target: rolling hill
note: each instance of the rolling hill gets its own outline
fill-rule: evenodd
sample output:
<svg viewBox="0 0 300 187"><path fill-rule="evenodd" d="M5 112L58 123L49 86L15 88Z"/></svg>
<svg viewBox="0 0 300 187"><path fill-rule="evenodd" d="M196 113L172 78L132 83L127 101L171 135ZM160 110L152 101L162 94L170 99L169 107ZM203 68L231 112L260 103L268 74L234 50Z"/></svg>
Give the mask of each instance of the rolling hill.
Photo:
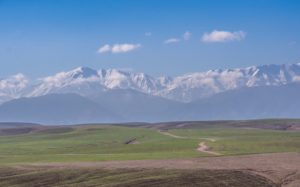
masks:
<svg viewBox="0 0 300 187"><path fill-rule="evenodd" d="M147 122L197 120L217 120L240 119L275 118L299 118L300 112L298 109L300 102L298 94L300 91L300 84L287 84L289 85L276 86L245 88L233 90L221 93L189 103L182 103L146 94L133 90L124 90L120 89L110 90L86 97L74 94L51 94L37 97L16 99L0 105L0 121L27 122L54 124L85 123L102 122L127 122L142 121Z"/></svg>
<svg viewBox="0 0 300 187"><path fill-rule="evenodd" d="M1 121L33 122L37 123L52 124L66 124L71 123L94 122L102 121L104 122L116 120L117 121L122 119L121 117L115 114L99 104L93 102L88 99L78 95L74 94L52 94L43 96L30 98L22 98L10 101L5 103L0 106L0 117Z"/></svg>

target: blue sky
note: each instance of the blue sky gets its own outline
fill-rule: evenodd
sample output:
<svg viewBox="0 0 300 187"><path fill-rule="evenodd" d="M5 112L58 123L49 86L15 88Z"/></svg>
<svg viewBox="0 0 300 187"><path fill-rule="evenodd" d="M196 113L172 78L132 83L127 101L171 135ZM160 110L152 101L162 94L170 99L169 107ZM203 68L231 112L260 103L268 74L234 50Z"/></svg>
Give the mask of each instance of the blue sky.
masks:
<svg viewBox="0 0 300 187"><path fill-rule="evenodd" d="M40 77L80 66L86 66L94 68L117 68L147 73L151 75L177 75L190 72L205 71L210 69L244 67L252 65L294 63L300 62L300 1L294 0L255 0L251 1L237 0L108 0L25 0L0 0L0 77L4 77L21 72L32 78ZM186 32L190 33L190 37L182 37ZM106 50L98 51L102 46L106 46Z"/></svg>

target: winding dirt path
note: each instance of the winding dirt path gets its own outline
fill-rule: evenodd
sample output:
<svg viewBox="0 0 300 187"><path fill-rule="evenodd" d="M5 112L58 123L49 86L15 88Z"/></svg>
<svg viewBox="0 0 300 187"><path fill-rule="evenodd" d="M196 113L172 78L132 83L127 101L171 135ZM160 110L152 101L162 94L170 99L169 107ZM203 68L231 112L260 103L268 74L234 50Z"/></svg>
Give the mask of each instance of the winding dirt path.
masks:
<svg viewBox="0 0 300 187"><path fill-rule="evenodd" d="M175 135L165 131L158 130L159 133L161 134L175 138L182 139L188 139L190 138L186 137Z"/></svg>
<svg viewBox="0 0 300 187"><path fill-rule="evenodd" d="M210 152L210 147L205 144L205 142L200 142L198 146L197 151L198 151L214 155L218 156L223 155L217 152L211 151Z"/></svg>
<svg viewBox="0 0 300 187"><path fill-rule="evenodd" d="M205 142L200 142L198 145L197 151L213 155L218 156L223 155L217 152L211 151L210 152L210 147L205 144ZM175 138L182 139L196 139L207 140L213 142L214 142L217 140L213 138L192 138L180 136L170 133L166 131L163 131L159 130L157 131L161 134Z"/></svg>
<svg viewBox="0 0 300 187"><path fill-rule="evenodd" d="M181 136L176 135L169 132L165 131L158 130L157 132L161 134L175 138L184 139L192 139L203 140L207 140L213 142L214 142L217 140L213 138L193 138Z"/></svg>

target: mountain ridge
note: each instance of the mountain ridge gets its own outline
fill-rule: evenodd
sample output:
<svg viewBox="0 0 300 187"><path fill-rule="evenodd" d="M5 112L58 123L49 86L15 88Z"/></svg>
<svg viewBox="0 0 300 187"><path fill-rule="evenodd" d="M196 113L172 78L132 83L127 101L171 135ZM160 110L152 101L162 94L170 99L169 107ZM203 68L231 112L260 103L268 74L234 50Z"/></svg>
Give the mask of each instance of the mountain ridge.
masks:
<svg viewBox="0 0 300 187"><path fill-rule="evenodd" d="M19 74L0 80L0 103L15 99L22 97L35 97L49 94L74 93L83 96L87 96L108 90L119 89L131 89L154 96L158 96L172 100L183 102L189 102L214 95L218 93L245 87L266 86L278 86L298 82L300 82L300 63L295 64L287 64L275 65L275 64L256 66L252 66L244 68L222 69L211 70L203 72L188 73L180 76L173 77L167 76L153 77L144 73L136 73L113 69L104 69L96 70L86 67L79 67L69 71L59 73L39 79L38 84L31 84L28 78L24 74Z"/></svg>
<svg viewBox="0 0 300 187"><path fill-rule="evenodd" d="M29 98L21 98L6 102L0 106L0 121L15 122L26 122L48 124L100 123L138 122L136 121L149 122L176 121L220 120L238 120L270 118L300 118L300 110L298 110L300 103L298 93L300 93L300 83L295 83L278 86L270 86L246 87L219 93L212 96L188 103L178 102L155 96L150 95L133 90L126 90L122 89L108 90L99 94L89 98L73 94L51 94Z"/></svg>

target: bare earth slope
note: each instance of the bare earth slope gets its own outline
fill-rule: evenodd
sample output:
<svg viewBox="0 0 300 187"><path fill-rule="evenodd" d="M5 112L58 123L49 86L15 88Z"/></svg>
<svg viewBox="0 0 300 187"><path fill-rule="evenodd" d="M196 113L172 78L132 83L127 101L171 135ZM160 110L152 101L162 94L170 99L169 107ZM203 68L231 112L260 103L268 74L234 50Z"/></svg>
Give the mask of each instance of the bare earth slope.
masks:
<svg viewBox="0 0 300 187"><path fill-rule="evenodd" d="M158 160L143 160L121 161L92 162L68 163L65 164L61 163L35 164L24 166L22 167L41 167L70 168L91 168L114 169L156 169L160 168L167 169L174 169L195 170L199 169L218 170L226 170L247 171L267 178L279 185L289 187L295 187L300 186L300 153L273 153L271 154L263 154L239 156L206 157L191 159L180 159Z"/></svg>

